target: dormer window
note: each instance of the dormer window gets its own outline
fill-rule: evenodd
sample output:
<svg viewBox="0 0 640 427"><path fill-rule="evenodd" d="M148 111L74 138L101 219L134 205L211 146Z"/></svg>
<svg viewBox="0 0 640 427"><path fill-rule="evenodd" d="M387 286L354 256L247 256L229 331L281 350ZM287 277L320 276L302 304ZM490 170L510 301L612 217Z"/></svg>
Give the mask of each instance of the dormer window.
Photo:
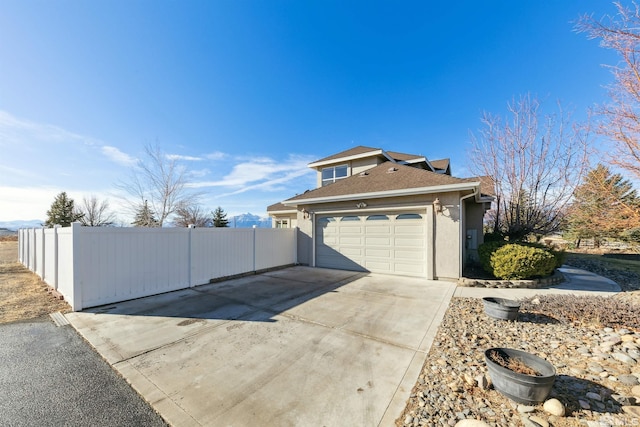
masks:
<svg viewBox="0 0 640 427"><path fill-rule="evenodd" d="M322 187L335 182L340 179L346 178L348 173L348 165L340 165L339 166L329 167L322 169Z"/></svg>

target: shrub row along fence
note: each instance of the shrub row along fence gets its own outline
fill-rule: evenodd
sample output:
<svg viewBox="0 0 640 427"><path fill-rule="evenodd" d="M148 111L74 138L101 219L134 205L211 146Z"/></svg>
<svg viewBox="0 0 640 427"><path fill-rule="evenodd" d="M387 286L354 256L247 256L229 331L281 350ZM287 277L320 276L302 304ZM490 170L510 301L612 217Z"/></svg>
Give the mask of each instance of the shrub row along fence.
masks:
<svg viewBox="0 0 640 427"><path fill-rule="evenodd" d="M70 227L45 229L20 229L19 234L19 258L22 264L40 276L45 282L64 296L75 312L82 309L206 284L213 280L265 270L297 263L297 229L266 229L262 228L242 229L214 228L109 228L83 227L76 223Z"/></svg>

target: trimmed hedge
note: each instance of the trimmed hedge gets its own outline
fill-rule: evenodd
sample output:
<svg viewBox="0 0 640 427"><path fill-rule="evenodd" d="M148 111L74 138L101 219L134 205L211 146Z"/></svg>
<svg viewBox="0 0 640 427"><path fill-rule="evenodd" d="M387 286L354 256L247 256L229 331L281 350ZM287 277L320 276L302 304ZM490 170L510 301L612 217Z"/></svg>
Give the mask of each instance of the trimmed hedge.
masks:
<svg viewBox="0 0 640 427"><path fill-rule="evenodd" d="M526 279L534 277L542 277L550 275L553 271L556 265L556 258L547 250L526 245L516 244L507 244L496 250L491 257L491 265L493 273L497 278L508 280L517 280Z"/></svg>
<svg viewBox="0 0 640 427"><path fill-rule="evenodd" d="M502 240L494 240L492 241L488 241L482 244L478 248L478 252L479 260L483 269L488 273L494 275L492 266L491 265L491 258L494 252L500 248L508 244L509 242Z"/></svg>
<svg viewBox="0 0 640 427"><path fill-rule="evenodd" d="M558 251L540 243L518 242L511 243L503 240L497 241L487 241L478 247L479 260L482 267L486 272L496 277L501 278L494 270L492 262L493 256L495 252L507 245L541 250L551 255L554 259L553 268L546 274L537 274L530 275L529 267L525 267L525 263L521 263L524 270L520 272L516 271L509 271L509 275L520 276L526 276L522 279L537 276L544 276L552 273L554 268L561 267L565 260L566 256L565 251ZM527 251L526 254L534 254L538 252ZM515 279L514 276L509 278ZM519 256L523 256L521 253ZM535 263L536 261L530 261Z"/></svg>

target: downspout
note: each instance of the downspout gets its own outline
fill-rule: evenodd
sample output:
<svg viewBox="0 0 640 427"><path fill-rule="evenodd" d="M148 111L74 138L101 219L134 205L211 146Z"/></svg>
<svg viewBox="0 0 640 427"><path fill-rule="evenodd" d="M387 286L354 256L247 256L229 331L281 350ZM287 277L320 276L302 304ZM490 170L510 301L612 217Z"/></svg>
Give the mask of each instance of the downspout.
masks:
<svg viewBox="0 0 640 427"><path fill-rule="evenodd" d="M460 197L460 202L459 206L460 212L460 228L459 232L460 240L460 245L459 268L459 277L462 277L463 273L464 259L464 247L466 243L466 233L464 233L464 228L466 221L466 213L464 209L463 201L469 198L478 194L479 187L474 188L474 192L468 195Z"/></svg>

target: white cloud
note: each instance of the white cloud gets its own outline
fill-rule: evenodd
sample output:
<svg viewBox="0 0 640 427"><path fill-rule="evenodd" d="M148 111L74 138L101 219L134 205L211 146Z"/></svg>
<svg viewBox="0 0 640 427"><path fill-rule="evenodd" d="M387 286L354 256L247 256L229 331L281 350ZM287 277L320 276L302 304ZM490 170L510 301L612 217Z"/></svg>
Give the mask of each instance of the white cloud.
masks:
<svg viewBox="0 0 640 427"><path fill-rule="evenodd" d="M117 148L112 146L105 145L101 147L101 151L107 158L116 163L120 164L124 166L131 166L135 165L137 161L136 159L121 151Z"/></svg>
<svg viewBox="0 0 640 427"><path fill-rule="evenodd" d="M18 118L5 111L0 111L0 146L12 143L22 143L26 140L41 140L57 142L79 142L88 145L95 145L98 141L93 138L74 133L53 125L37 123L24 119Z"/></svg>
<svg viewBox="0 0 640 427"><path fill-rule="evenodd" d="M205 155L204 157L210 160L221 160L227 157L227 155L226 154L222 152L217 151Z"/></svg>
<svg viewBox="0 0 640 427"><path fill-rule="evenodd" d="M233 193L248 191L244 187L250 187L248 189L269 187L269 183L282 183L304 175L314 173L307 166L310 160L306 157L290 155L286 160L278 161L270 158L262 157L244 161L235 165L230 173L221 180L215 181L205 181L192 184L193 188L218 187L226 187L239 189Z"/></svg>
<svg viewBox="0 0 640 427"><path fill-rule="evenodd" d="M166 158L170 160L174 160L195 161L201 161L204 159L201 157L190 156L184 155L172 154L168 154L167 153Z"/></svg>

